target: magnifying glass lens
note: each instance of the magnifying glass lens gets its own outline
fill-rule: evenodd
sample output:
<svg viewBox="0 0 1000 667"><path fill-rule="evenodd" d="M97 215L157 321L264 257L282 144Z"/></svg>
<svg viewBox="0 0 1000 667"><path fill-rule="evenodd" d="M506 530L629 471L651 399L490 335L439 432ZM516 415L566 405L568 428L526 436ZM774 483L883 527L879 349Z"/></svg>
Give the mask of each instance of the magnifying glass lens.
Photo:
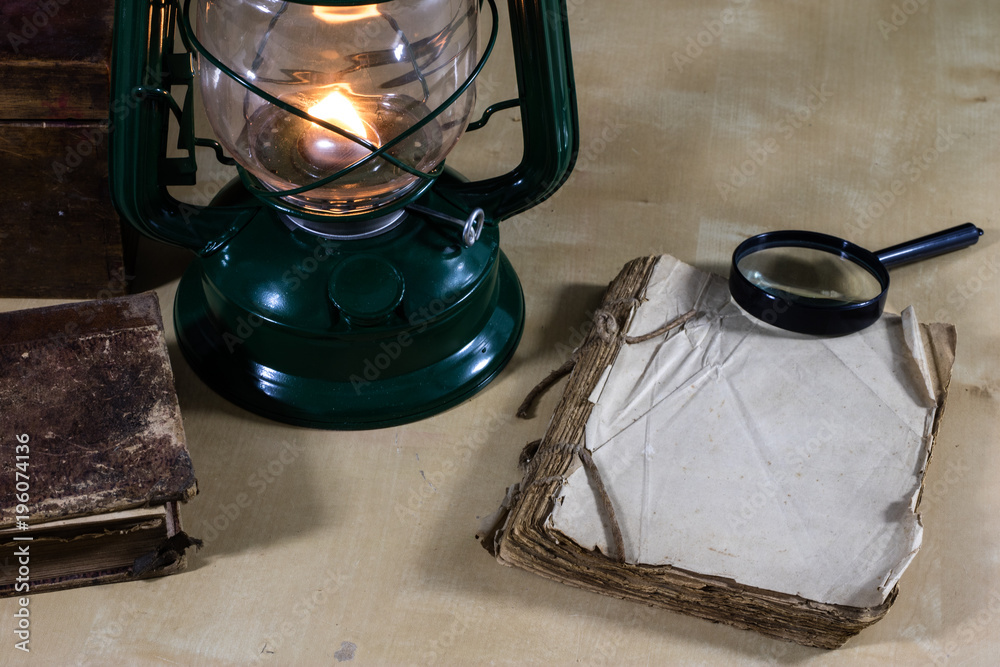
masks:
<svg viewBox="0 0 1000 667"><path fill-rule="evenodd" d="M795 246L773 246L759 249L744 256L737 263L737 269L750 283L767 293L790 302L835 306L867 302L878 297L884 288L878 277L864 265L847 256L818 248Z"/></svg>
<svg viewBox="0 0 1000 667"><path fill-rule="evenodd" d="M975 244L983 232L971 222L873 253L845 240L817 232L790 230L763 233L745 240L734 250L729 279L730 291L735 301L751 315L782 329L815 335L839 335L854 332L872 324L881 316L889 283L888 268L949 252Z"/></svg>

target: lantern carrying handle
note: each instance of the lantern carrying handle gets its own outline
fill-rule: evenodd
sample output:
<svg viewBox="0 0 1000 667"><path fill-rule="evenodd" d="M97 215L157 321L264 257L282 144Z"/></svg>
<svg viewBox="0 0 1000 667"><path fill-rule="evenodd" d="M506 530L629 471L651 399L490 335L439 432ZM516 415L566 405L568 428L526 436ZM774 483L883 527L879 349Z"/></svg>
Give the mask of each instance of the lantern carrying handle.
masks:
<svg viewBox="0 0 1000 667"><path fill-rule="evenodd" d="M190 85L193 75L186 54L172 54L176 6L173 2L152 3L147 1L128 0L120 3L114 29L111 114L109 121L109 179L113 201L120 214L144 234L160 241L208 255L222 247L260 211L260 206L197 206L179 201L168 193L168 186L194 184L194 146L205 144L219 152L214 146L194 139L186 158L166 158L166 129L169 116L177 111L177 105L168 92L172 85ZM189 90L181 117L182 124L193 117Z"/></svg>
<svg viewBox="0 0 1000 667"><path fill-rule="evenodd" d="M461 209L483 208L488 222L496 222L513 216L541 203L555 192L567 179L575 163L579 144L579 126L568 28L566 0L508 0L517 79L523 142L522 160L513 170L503 175L471 182L461 182L457 180L438 181L435 191Z"/></svg>

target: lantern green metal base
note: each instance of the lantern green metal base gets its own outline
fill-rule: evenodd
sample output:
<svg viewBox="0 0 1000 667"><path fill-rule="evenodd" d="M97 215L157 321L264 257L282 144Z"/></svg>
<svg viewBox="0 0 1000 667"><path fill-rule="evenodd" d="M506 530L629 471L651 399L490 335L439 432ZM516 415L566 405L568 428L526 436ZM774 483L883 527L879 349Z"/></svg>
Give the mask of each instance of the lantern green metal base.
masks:
<svg viewBox="0 0 1000 667"><path fill-rule="evenodd" d="M474 247L464 248L450 229L437 227L413 215L394 231L369 240L337 242L288 228L273 212L264 210L228 245L213 255L195 260L181 279L175 303L175 323L181 350L194 370L211 388L237 405L271 419L308 427L346 430L392 426L434 415L467 399L493 379L513 355L523 330L524 306L520 282L499 247L496 226L488 227Z"/></svg>

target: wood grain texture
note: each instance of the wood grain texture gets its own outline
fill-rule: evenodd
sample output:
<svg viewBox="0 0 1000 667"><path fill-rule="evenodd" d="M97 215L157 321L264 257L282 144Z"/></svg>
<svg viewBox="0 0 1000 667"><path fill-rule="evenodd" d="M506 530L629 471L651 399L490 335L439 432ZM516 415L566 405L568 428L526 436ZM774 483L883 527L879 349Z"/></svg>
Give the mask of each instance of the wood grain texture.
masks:
<svg viewBox="0 0 1000 667"><path fill-rule="evenodd" d="M109 198L106 125L99 123L9 123L0 123L0 181L9 197L0 210L0 294L7 297L107 297L125 293L127 286L126 272L134 251L135 233L124 231Z"/></svg>
<svg viewBox="0 0 1000 667"><path fill-rule="evenodd" d="M0 120L47 119L101 120L107 118L110 101L110 62L114 0L79 1L75 0L5 0L0 7L0 104Z"/></svg>
<svg viewBox="0 0 1000 667"><path fill-rule="evenodd" d="M0 211L0 295L11 297L106 297L124 293L127 286L125 275L136 238L130 231L124 234L109 199L107 180L107 128L110 104L110 64L114 0L83 2L75 0L6 0L0 7L0 181L7 201Z"/></svg>

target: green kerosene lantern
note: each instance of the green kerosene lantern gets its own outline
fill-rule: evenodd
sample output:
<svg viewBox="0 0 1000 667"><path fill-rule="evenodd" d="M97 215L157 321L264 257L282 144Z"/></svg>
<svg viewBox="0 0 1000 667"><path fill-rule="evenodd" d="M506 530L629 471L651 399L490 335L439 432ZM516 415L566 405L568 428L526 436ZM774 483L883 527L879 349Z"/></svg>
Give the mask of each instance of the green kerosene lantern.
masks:
<svg viewBox="0 0 1000 667"><path fill-rule="evenodd" d="M480 0L393 0L389 2L234 0L119 0L112 90L129 111L112 120L111 165L113 198L121 213L144 234L198 253L178 286L174 318L181 351L201 378L222 396L262 416L301 425L337 429L371 428L403 423L435 414L468 398L494 378L512 356L523 330L524 304L519 280L499 246L499 222L544 201L566 180L575 158L578 132L564 0L509 0L519 97L491 106L474 128L495 111L517 106L522 116L524 148L521 164L507 174L471 183L444 165L444 159L466 130L475 105L474 81L497 39L497 8L491 0L492 34L481 58L477 46ZM195 146L213 147L221 160L236 163L239 174L206 208L178 202L166 187L195 183ZM173 88L198 84L218 142L194 137L191 89L179 104ZM169 115L178 119L183 157L165 157ZM174 53L174 25L179 16L185 53Z"/></svg>

